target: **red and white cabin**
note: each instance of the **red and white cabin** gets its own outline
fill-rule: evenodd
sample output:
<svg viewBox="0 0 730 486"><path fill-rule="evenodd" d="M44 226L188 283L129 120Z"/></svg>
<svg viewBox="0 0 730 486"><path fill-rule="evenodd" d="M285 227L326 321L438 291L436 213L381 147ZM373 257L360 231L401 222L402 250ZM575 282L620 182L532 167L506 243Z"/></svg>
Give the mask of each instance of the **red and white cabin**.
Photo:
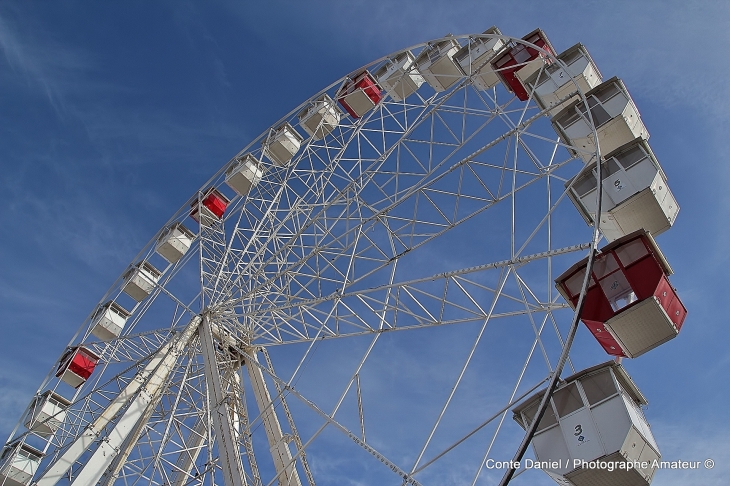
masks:
<svg viewBox="0 0 730 486"><path fill-rule="evenodd" d="M545 56L541 50L515 42L506 45L506 51L492 62L492 69L498 74L509 91L513 92L521 101L525 101L530 97L524 82L545 65L551 62L549 58ZM541 29L537 29L524 36L523 40L532 44L554 55L555 52L546 35Z"/></svg>
<svg viewBox="0 0 730 486"><path fill-rule="evenodd" d="M634 358L676 337L686 317L687 311L667 278L673 272L650 233L640 230L619 239L604 247L596 257L582 313L581 319L607 353L611 355ZM569 304L575 309L586 269L588 257L573 266L556 279L556 287Z"/></svg>
<svg viewBox="0 0 730 486"><path fill-rule="evenodd" d="M364 71L346 83L337 94L337 99L343 107L352 117L356 119L361 117L379 103L383 97L380 87L372 76L368 71Z"/></svg>
<svg viewBox="0 0 730 486"><path fill-rule="evenodd" d="M215 188L209 188L204 192L202 197L191 205L190 217L199 223L204 226L210 226L221 219L230 201L228 198Z"/></svg>
<svg viewBox="0 0 730 486"><path fill-rule="evenodd" d="M83 384L92 374L100 358L90 350L82 346L79 346L68 349L62 357L57 371L55 376L76 389Z"/></svg>

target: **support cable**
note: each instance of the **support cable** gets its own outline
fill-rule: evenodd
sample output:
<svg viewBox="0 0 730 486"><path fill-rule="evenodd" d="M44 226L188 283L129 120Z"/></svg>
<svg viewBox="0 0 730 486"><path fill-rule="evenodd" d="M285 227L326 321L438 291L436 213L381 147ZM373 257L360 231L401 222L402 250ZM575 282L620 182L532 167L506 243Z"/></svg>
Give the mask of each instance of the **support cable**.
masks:
<svg viewBox="0 0 730 486"><path fill-rule="evenodd" d="M538 426L549 404L550 399L560 379L561 374L567 359L580 322L581 315L590 281L596 254L596 247L601 236L600 229L600 217L602 208L603 192L602 170L599 143L591 111L587 110L588 120L593 127L594 137L596 148L597 207L594 225L592 242L581 290L569 331L558 362L532 421L527 430L522 442L518 448L512 461L511 466L505 473L498 486L507 486L512 478L527 449L535 434ZM588 106L585 96L581 95L584 105Z"/></svg>

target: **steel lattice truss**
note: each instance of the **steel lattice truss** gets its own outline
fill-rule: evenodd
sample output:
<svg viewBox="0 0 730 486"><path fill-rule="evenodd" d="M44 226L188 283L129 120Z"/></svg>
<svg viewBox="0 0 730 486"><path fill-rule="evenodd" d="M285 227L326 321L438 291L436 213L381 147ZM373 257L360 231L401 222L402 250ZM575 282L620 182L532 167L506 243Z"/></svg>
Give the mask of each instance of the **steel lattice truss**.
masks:
<svg viewBox="0 0 730 486"><path fill-rule="evenodd" d="M262 179L246 197L234 196L221 222L200 226L193 247L179 262L167 266L152 295L135 307L121 338L106 342L93 341L88 321L73 343L83 342L101 357L100 367L74 397L65 422L41 445L46 455L38 475L46 474L116 402L115 412L89 436L87 447L57 476L57 484L71 484L93 466L102 484L147 485L202 485L227 483L226 474L239 474L238 484L293 484L334 484L347 475L368 477L379 484L440 484L457 463L460 475L475 483L486 474L481 467L485 456L510 458L516 432L503 425L511 405L544 382L562 345L561 331L570 312L553 287L553 278L589 249L590 232L565 196L565 183L584 167L553 132L547 114L531 100L523 104L502 88L480 92L465 75L450 89L437 93L426 86L402 102L387 97L362 119L343 118L333 132L320 140L309 138L286 167L270 163L261 145L272 133L266 133L238 155L251 152L266 167ZM441 357L427 344L420 359L441 363L432 388L383 362L382 348L403 350L410 339L420 343L425 330L448 342L453 332L469 339L460 349L444 348ZM430 399L419 424L394 439L387 430L400 425L390 419L383 376L397 376L408 400ZM110 458L96 463L105 439L121 427L145 392L143 409ZM493 391L464 396L479 375ZM283 443L290 452L282 470L271 456ZM342 477L332 471L322 450L335 451ZM201 189L223 186L223 169ZM121 296L121 278L102 301ZM151 259L155 249L153 240L136 261ZM220 442L236 454L237 460L222 458ZM442 453L455 444L463 461ZM278 422L279 443L266 434ZM51 373L41 389L59 386ZM189 203L171 221L185 221ZM39 442L33 434L17 434L25 440ZM334 97L341 81L325 90ZM361 459L376 471L362 472ZM338 349L322 343L335 338ZM268 404L253 399L269 394ZM298 109L287 118L294 126Z"/></svg>

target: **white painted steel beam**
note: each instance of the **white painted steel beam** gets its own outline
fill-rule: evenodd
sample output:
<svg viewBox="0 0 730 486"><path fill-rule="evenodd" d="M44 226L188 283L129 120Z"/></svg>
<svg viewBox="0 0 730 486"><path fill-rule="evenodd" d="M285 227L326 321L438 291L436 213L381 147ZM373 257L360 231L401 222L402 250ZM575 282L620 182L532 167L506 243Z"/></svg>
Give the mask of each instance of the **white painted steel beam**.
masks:
<svg viewBox="0 0 730 486"><path fill-rule="evenodd" d="M236 431L229 404L228 396L222 382L216 358L216 351L212 329L208 318L204 317L200 332L201 347L205 365L205 375L208 388L208 398L210 402L210 413L214 426L223 479L226 486L247 486L240 454Z"/></svg>
<svg viewBox="0 0 730 486"><path fill-rule="evenodd" d="M199 418L189 435L185 445L186 450L180 453L175 465L175 474L170 486L182 486L188 483L190 479L190 472L200 452L207 430L207 426L206 422Z"/></svg>
<svg viewBox="0 0 730 486"><path fill-rule="evenodd" d="M191 471L207 437L208 423L200 417L185 441L185 450L180 453L174 467L175 473L171 482L171 486L185 486L191 479ZM252 470L252 479L255 484L260 484L260 479L250 439L245 435L249 433L246 405L242 397L236 400L233 412L233 419L234 431L247 449L248 461ZM238 369L230 368L224 378L224 383L235 382L232 388L237 394L237 390L242 390L240 382L241 378ZM213 332L216 338L215 324Z"/></svg>
<svg viewBox="0 0 730 486"><path fill-rule="evenodd" d="M132 402L114 428L104 439L97 450L87 462L80 475L76 477L73 484L84 485L96 484L116 456L119 447L147 408L153 407L161 389L183 350L187 347L201 321L200 317L196 315L177 337L173 338L159 350L143 370L137 373L135 377L109 405L105 410L69 447L43 474L37 482L37 486L52 486L64 477L68 470L99 437L104 428L109 424L128 402Z"/></svg>
<svg viewBox="0 0 730 486"><path fill-rule="evenodd" d="M246 364L246 367L260 413L269 444L271 453L278 478L279 486L301 486L301 481L295 466L289 446L283 433L277 416L259 363L255 348L247 351L250 357L257 361L255 365Z"/></svg>

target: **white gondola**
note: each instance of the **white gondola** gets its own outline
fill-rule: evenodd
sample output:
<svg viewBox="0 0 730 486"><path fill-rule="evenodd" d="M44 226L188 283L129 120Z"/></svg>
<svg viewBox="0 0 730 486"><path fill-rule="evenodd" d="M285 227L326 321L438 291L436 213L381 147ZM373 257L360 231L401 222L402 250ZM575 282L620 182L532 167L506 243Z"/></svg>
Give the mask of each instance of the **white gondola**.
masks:
<svg viewBox="0 0 730 486"><path fill-rule="evenodd" d="M542 465L541 469L560 484L579 486L614 485L649 486L658 466L657 462L661 457L657 445L641 408L647 401L620 364L610 361L572 375L559 385L552 397L548 408L539 424L532 442L536 458ZM514 410L514 418L524 429L531 423L544 392L539 392ZM615 468L583 467L586 463L595 461L612 462Z"/></svg>
<svg viewBox="0 0 730 486"><path fill-rule="evenodd" d="M25 425L28 429L37 434L43 436L50 436L56 432L64 421L66 417L66 410L69 406L71 402L50 390L48 390L35 398L30 407L25 421Z"/></svg>
<svg viewBox="0 0 730 486"><path fill-rule="evenodd" d="M472 77L473 83L478 89L485 90L490 89L500 83L500 78L491 65L491 61L502 48L505 44L503 40L499 38L484 38L478 37L471 40L470 42L455 53L454 58L465 74ZM492 27L486 30L483 34L501 35L500 30L496 27Z"/></svg>
<svg viewBox="0 0 730 486"><path fill-rule="evenodd" d="M299 113L298 117L300 122L300 126L312 137L316 140L320 140L333 131L339 124L342 114L337 107L335 102L326 93L308 107Z"/></svg>
<svg viewBox="0 0 730 486"><path fill-rule="evenodd" d="M556 59L566 64L565 69L559 61L546 66L544 70L535 72L526 82L530 89L534 89L534 97L539 106L544 109L555 106L549 113L555 116L561 109L577 99L577 93L566 100L570 94L578 90L572 80L574 79L581 91L586 93L597 86L602 82L602 75L585 47L579 43L559 54ZM565 100L558 106L560 100Z"/></svg>
<svg viewBox="0 0 730 486"><path fill-rule="evenodd" d="M184 256L190 248L195 237L194 233L179 222L171 225L162 233L158 239L156 246L156 252L165 258L169 262L174 264Z"/></svg>
<svg viewBox="0 0 730 486"><path fill-rule="evenodd" d="M161 272L148 262L143 261L130 268L124 275L124 286L123 291L138 302L144 300L154 289L161 276Z"/></svg>
<svg viewBox="0 0 730 486"><path fill-rule="evenodd" d="M439 92L444 91L450 87L462 78L463 74L460 67L453 58L461 47L457 40L452 38L447 39L434 43L422 51L417 58L415 62L418 70L426 81L435 91ZM451 37L450 33L447 37Z"/></svg>
<svg viewBox="0 0 730 486"><path fill-rule="evenodd" d="M415 58L410 51L405 51L391 59L377 71L375 72L375 76L378 82L395 101L402 101L416 91L425 82L424 78L415 67Z"/></svg>
<svg viewBox="0 0 730 486"><path fill-rule="evenodd" d="M17 444L6 447L0 457L0 483L4 486L28 486L35 473L44 455L43 452L27 444Z"/></svg>
<svg viewBox="0 0 730 486"><path fill-rule="evenodd" d="M286 166L300 148L304 138L288 123L284 123L275 129L264 142L264 152L269 159L277 165L282 166Z"/></svg>
<svg viewBox="0 0 730 486"><path fill-rule="evenodd" d="M226 172L226 177L225 181L228 186L232 188L235 192L241 196L247 195L253 187L259 183L263 176L263 170L258 161L252 154L247 154L236 160Z"/></svg>
<svg viewBox="0 0 730 486"><path fill-rule="evenodd" d="M648 140L649 134L631 97L621 80L615 77L594 88L585 94L596 129L602 154L608 154L638 137ZM553 126L562 139L576 149L575 154L581 157L585 162L590 162L595 154L596 147L593 131L585 105L581 100L577 100L558 113L553 119Z"/></svg>
<svg viewBox="0 0 730 486"><path fill-rule="evenodd" d="M100 339L105 341L114 339L120 335L130 315L130 313L120 305L112 301L107 302L98 309L92 318L91 333Z"/></svg>
<svg viewBox="0 0 730 486"><path fill-rule="evenodd" d="M640 137L607 155L602 165L603 197L600 225L602 232L609 242L643 228L655 236L669 229L675 221L680 208L668 186L666 177L648 143ZM597 185L596 166L593 162L581 175L565 184L571 187L568 194L574 204L588 224L592 224L596 217L596 191Z"/></svg>

